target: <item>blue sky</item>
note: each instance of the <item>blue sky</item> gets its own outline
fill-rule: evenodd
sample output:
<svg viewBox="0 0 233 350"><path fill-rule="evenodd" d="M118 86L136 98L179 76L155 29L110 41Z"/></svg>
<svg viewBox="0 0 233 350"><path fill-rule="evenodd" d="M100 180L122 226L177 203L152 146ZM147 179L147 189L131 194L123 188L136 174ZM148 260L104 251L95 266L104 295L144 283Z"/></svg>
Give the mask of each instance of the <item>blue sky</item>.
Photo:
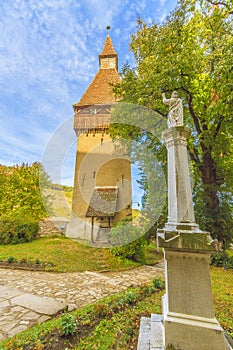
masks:
<svg viewBox="0 0 233 350"><path fill-rule="evenodd" d="M81 97L98 70L98 55L101 51L106 37L106 24L111 26L110 35L119 58L119 70L127 60L133 66L133 57L128 48L131 34L135 33L136 21L139 16L149 23L153 21L159 22L163 21L176 4L176 0L80 0L1 0L0 5L0 126L1 133L0 144L0 164L12 165L24 162L31 163L35 161L42 161L47 146L57 131L66 128L65 132L57 147L61 149L65 140L65 153L61 178L63 183L72 185L74 168L75 146L75 137L72 127L72 119L73 113L72 104L78 102Z"/></svg>

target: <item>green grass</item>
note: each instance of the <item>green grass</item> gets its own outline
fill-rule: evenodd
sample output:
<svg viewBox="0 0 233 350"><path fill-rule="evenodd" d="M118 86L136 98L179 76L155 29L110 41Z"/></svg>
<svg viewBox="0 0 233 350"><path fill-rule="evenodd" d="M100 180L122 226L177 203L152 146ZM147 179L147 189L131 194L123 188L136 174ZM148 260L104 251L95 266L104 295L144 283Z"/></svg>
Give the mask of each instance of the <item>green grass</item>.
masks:
<svg viewBox="0 0 233 350"><path fill-rule="evenodd" d="M101 350L114 349L135 349L137 342L139 326L141 316L145 316L150 317L151 312L156 313L161 313L161 298L163 291L155 288L151 285L144 285L139 288L129 288L126 292L117 294L101 300L71 313L72 317L59 317L32 328L10 339L0 342L0 350L8 349L12 350L31 349L37 349L41 350L45 347L47 349L67 349L88 350L97 349ZM65 337L64 334L69 327L70 335ZM77 325L76 332L73 332L75 326L74 319ZM129 295L134 297L131 301Z"/></svg>
<svg viewBox="0 0 233 350"><path fill-rule="evenodd" d="M72 200L73 192L71 191L65 191L65 196L67 200L71 207L72 203Z"/></svg>
<svg viewBox="0 0 233 350"><path fill-rule="evenodd" d="M122 261L119 257L115 257L108 249L92 248L65 237L59 236L57 237L42 237L30 242L13 245L0 245L0 260L7 261L12 260L18 262L32 262L30 263L40 262L40 267L47 271L64 272L81 272L86 270L95 271L109 270L111 271L125 269L139 265L140 264L127 260ZM154 265L163 258L163 254L161 252L157 252L154 244L151 244L145 248L146 262L149 265Z"/></svg>
<svg viewBox="0 0 233 350"><path fill-rule="evenodd" d="M41 264L45 263L45 270L60 272L81 272L87 270L92 271L111 270L109 271L125 269L134 266L138 266L138 264L128 260L124 261L116 257L107 249L95 248L80 244L71 239L64 237L42 237L31 242L14 245L0 245L0 260L7 260L13 257L16 261L20 261L24 260L34 262L40 260Z"/></svg>
<svg viewBox="0 0 233 350"><path fill-rule="evenodd" d="M222 268L212 267L211 269L212 287L213 299L215 307L215 310L218 320L227 332L233 337L233 270L225 270Z"/></svg>
<svg viewBox="0 0 233 350"><path fill-rule="evenodd" d="M150 243L149 245L145 247L145 251L146 263L148 265L154 265L156 264L163 259L164 256L162 251L160 248L158 252L155 243Z"/></svg>
<svg viewBox="0 0 233 350"><path fill-rule="evenodd" d="M161 314L161 298L164 291L162 288L154 288L161 283L156 283L148 285L144 285L139 288L130 288L124 293L116 294L76 311L72 312L72 317L67 319L66 330L68 325L71 332L75 331L73 335L64 336L64 318L62 326L62 317L55 318L38 326L36 326L14 337L13 339L0 342L0 349L20 350L23 349L27 350L32 349L41 350L45 349L58 350L63 349L90 350L94 349L99 350L123 349L125 350L136 349L141 316L150 317L151 313ZM232 287L233 282L232 277L232 271L214 267L210 269L213 288L213 297L217 319L228 333L233 336L232 312L233 308ZM73 329L73 320L77 322L77 328ZM45 343L47 347L43 347Z"/></svg>

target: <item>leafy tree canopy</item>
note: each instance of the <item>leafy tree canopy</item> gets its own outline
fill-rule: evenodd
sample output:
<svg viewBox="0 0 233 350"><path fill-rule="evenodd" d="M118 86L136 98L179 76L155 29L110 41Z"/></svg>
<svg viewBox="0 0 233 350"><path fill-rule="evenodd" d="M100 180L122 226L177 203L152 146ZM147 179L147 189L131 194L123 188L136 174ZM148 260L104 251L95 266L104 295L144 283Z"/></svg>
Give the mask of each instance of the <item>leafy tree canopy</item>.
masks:
<svg viewBox="0 0 233 350"><path fill-rule="evenodd" d="M40 220L47 216L47 211L49 206L48 199L44 198L44 203L41 196L41 190L50 184L49 180L41 164L36 162L31 165L26 164L11 166L0 165L0 219L4 217L14 219L14 217L22 217L30 219Z"/></svg>
<svg viewBox="0 0 233 350"><path fill-rule="evenodd" d="M115 86L114 91L124 101L147 107L157 112L161 116L166 116L167 108L162 101L161 95L163 91L169 96L175 89L183 100L184 110L184 124L190 127L191 131L188 147L193 166L194 196L196 208L197 220L203 229L209 230L213 236L226 243L230 241L232 234L232 202L233 170L233 139L232 135L233 127L232 119L233 101L233 68L232 64L233 52L233 27L232 23L233 7L231 0L180 0L177 6L164 23L148 26L143 20L139 19L136 33L132 35L130 49L134 53L136 67L132 68L126 63L122 70L122 82ZM162 147L146 132L141 140L149 142L152 149L156 152ZM117 130L113 128L113 135L125 135L133 126L121 127ZM138 131L134 134L131 130L127 133L138 138ZM160 152L162 162L164 160L164 152Z"/></svg>

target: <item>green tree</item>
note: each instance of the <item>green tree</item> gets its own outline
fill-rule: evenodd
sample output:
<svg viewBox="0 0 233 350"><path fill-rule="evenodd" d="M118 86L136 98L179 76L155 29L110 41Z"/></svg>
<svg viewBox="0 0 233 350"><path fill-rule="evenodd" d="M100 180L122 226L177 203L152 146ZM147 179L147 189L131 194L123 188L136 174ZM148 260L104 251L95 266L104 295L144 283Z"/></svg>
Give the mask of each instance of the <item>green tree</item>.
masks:
<svg viewBox="0 0 233 350"><path fill-rule="evenodd" d="M184 123L190 127L191 131L188 147L193 166L194 196L197 219L202 229L206 229L211 232L212 236L227 244L233 235L232 224L233 144L232 132L233 126L232 120L233 100L233 70L232 66L233 48L233 29L232 22L233 8L231 0L214 1L202 0L180 0L175 9L163 24L154 24L149 26L139 18L137 31L132 37L130 46L135 58L135 68L130 68L127 63L122 70L122 82L114 87L115 93L125 101L144 106L156 111L162 116L167 115L167 108L162 104L161 93L166 92L169 96L173 90L178 91L184 105ZM151 147L165 165L164 153L160 144L147 132L141 140L149 142ZM112 133L121 135L127 133L133 138L139 137L137 132L122 127Z"/></svg>
<svg viewBox="0 0 233 350"><path fill-rule="evenodd" d="M44 203L41 196L41 190L45 187L49 186L49 180L41 164L36 162L31 165L26 164L11 166L0 165L0 217L11 217L12 219L17 216L26 217L31 219L40 220L47 216L47 211L49 207L49 203L48 199L44 198Z"/></svg>

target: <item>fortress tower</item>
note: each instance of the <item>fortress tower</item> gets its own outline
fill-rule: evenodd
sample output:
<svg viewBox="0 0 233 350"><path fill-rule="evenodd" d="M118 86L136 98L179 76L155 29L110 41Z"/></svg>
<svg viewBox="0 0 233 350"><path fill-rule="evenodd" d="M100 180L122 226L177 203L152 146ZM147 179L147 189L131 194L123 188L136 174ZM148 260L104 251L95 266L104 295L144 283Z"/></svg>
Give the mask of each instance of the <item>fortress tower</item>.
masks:
<svg viewBox="0 0 233 350"><path fill-rule="evenodd" d="M117 102L112 90L113 84L119 82L120 78L118 74L118 56L114 49L110 36L107 35L103 49L99 57L99 70L79 102L73 105L74 111L74 128L78 138L77 143L75 172L73 197L72 204L72 215L70 223L67 230L67 236L72 238L86 241L99 246L108 246L108 242L110 228L123 219L131 217L132 196L131 181L131 170L130 161L119 141L115 143L107 132L110 124L111 110Z"/></svg>

